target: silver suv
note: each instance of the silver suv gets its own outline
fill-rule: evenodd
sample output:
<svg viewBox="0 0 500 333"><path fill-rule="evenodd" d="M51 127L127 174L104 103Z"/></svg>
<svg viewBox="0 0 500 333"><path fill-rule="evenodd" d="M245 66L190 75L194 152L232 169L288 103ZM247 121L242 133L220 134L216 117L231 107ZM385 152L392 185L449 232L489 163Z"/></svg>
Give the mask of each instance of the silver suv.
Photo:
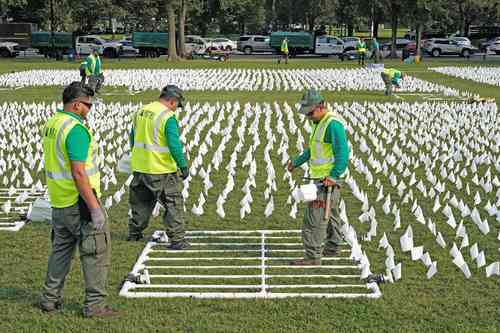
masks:
<svg viewBox="0 0 500 333"><path fill-rule="evenodd" d="M244 35L239 38L237 43L237 47L238 51L244 52L245 54L249 55L255 52L271 52L273 51L269 44L270 39L269 36L251 35Z"/></svg>
<svg viewBox="0 0 500 333"><path fill-rule="evenodd" d="M442 38L432 38L425 41L424 48L426 52L434 57L438 57L442 55L459 55L463 57L468 57L472 54L479 50L474 46L461 43L452 39Z"/></svg>

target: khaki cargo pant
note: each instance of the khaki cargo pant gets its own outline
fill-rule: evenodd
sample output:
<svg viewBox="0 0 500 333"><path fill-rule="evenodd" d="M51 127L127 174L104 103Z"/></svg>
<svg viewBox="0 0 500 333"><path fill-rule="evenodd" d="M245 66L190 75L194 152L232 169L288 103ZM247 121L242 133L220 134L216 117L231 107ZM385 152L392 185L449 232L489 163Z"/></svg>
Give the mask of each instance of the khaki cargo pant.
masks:
<svg viewBox="0 0 500 333"><path fill-rule="evenodd" d="M392 95L392 80L389 75L386 74L382 72L381 75L383 82L384 80L385 88L385 95L389 95L388 96Z"/></svg>
<svg viewBox="0 0 500 333"><path fill-rule="evenodd" d="M66 208L52 208L52 251L48 263L48 269L41 302L46 303L62 302L64 286L76 248L79 247L81 266L85 282L85 290L84 311L90 311L104 306L104 301L107 294L106 289L107 279L111 258L111 238L107 221L101 231L95 231L94 227L92 222L81 216L78 203Z"/></svg>
<svg viewBox="0 0 500 333"><path fill-rule="evenodd" d="M340 228L341 223L339 206L340 202L340 190L336 185L332 192L332 196L331 213L329 221L324 220L326 198L327 194L325 188L318 189L318 197L316 201L308 203L305 211L302 229L302 238L305 251L305 259L321 259L323 247L330 250L336 250L342 239Z"/></svg>
<svg viewBox="0 0 500 333"><path fill-rule="evenodd" d="M180 190L180 180L176 173L156 175L134 172L132 181L130 185L129 203L132 212L132 216L129 220L129 236L142 236L143 232L147 227L154 208L158 200L165 209L163 219L167 235L170 241L174 243L183 240L185 235L185 221L183 207L183 199Z"/></svg>

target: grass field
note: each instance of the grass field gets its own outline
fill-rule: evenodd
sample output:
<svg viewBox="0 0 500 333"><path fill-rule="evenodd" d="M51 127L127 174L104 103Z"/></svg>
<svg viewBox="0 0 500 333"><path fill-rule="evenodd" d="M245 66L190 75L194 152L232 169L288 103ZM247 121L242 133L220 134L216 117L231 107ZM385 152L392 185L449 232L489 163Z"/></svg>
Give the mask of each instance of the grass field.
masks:
<svg viewBox="0 0 500 333"><path fill-rule="evenodd" d="M485 278L484 269L477 269L471 264L472 279L466 280L459 269L452 264L448 249L440 249L417 222L408 208L401 212L402 229L390 235L390 242L394 246L398 260L403 262L403 279L394 284L381 285L383 296L378 300L347 299L221 300L171 299L127 299L117 296L120 284L131 269L145 243L127 243L127 193L123 200L109 211L113 241L112 269L109 280L109 303L123 313L120 317L103 320L86 320L81 315L81 305L83 298L83 282L78 261L76 257L65 290L65 306L63 312L47 315L31 305L38 299L45 276L48 255L50 251L50 225L31 223L16 233L0 232L0 264L3 280L0 289L0 332L271 332L500 332L500 277ZM265 204L263 198L257 199L250 213L243 222L238 219L241 192L225 206L227 217L222 221L215 213L215 199L225 182L225 175L219 172L214 179L214 197L207 200L209 209L199 218L189 212L202 188L199 178L191 184L193 191L188 200L188 228L192 230L259 229L297 229L301 224L303 205L299 206L297 220L288 219L288 209L265 220L263 213ZM427 70L428 66L465 65L470 63L477 65L500 66L498 62L463 61L459 58L427 62L419 65L406 65L398 61L388 61L387 66L395 66L412 76L487 97L495 97L500 104L500 88L454 78ZM226 64L202 61L188 61L170 64L164 60L129 59L104 61L105 68L198 68L219 67L242 68L279 68L273 60L233 60ZM287 102L291 105L299 100L301 93L297 92L213 92L186 92L189 102L223 102L258 103ZM408 255L399 250L399 236L410 223L414 227L416 243L428 245L439 264L439 272L430 280L425 279L425 266L412 262ZM0 90L0 106L4 102L59 102L62 91L61 87ZM376 248L381 235L392 230L393 218L383 215L380 205L376 206L379 229L376 239L362 243L372 262L372 271L379 272L383 269L384 253ZM0 74L31 69L70 68L76 70L78 64L38 60L1 60ZM399 102L398 98L385 96L379 92L323 92L329 102ZM488 262L500 260L498 233L500 224L490 219L491 232L485 237L472 227L470 218L467 225L471 238L481 240L481 248L486 249ZM343 68L356 67L354 62L341 63L337 59L293 59L288 68ZM361 213L361 204L347 190L343 194L350 222L360 233L368 228L356 219ZM153 101L159 92L148 91L131 96L103 96L104 102L135 103ZM368 186L358 174L358 183L366 189L371 201L375 201L377 190ZM289 194L286 187L278 187L277 202L283 204ZM150 224L147 235L162 227L160 219L156 218ZM421 97L415 95L402 96L406 102L421 102ZM432 211L432 201L428 202L422 197L418 197L424 209ZM444 225L446 220L441 215L431 217L436 224ZM471 206L473 198L460 193L455 193ZM243 185L245 172L236 176L237 187ZM260 167L256 179L265 181L264 167ZM290 153L296 153L294 137L290 139ZM276 160L277 180L284 174ZM491 193L482 195L494 202L496 189ZM454 231L448 231L447 243L454 240ZM355 145L354 150L358 157L367 158ZM264 149L262 144L255 153L262 157ZM103 88L104 93L121 89ZM384 188L390 189L389 182L383 182ZM121 185L125 180L123 176L117 180ZM259 130L265 130L262 119Z"/></svg>

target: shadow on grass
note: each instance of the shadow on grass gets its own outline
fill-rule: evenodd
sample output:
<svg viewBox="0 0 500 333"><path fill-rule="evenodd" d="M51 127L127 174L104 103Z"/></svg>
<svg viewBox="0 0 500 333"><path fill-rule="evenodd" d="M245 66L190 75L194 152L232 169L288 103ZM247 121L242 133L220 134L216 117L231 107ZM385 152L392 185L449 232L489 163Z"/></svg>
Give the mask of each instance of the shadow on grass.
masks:
<svg viewBox="0 0 500 333"><path fill-rule="evenodd" d="M40 298L41 293L40 290L34 290L25 288L7 287L0 287L0 302L4 303L11 303L26 306L26 305L36 307ZM63 309L68 310L74 312L81 312L81 304L77 303L64 303Z"/></svg>

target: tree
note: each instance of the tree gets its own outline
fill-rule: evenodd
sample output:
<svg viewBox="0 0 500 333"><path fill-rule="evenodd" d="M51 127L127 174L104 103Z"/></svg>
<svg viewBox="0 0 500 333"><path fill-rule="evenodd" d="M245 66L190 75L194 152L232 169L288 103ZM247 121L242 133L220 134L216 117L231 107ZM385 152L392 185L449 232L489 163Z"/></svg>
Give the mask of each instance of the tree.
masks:
<svg viewBox="0 0 500 333"><path fill-rule="evenodd" d="M168 25L169 29L168 38L169 42L168 53L169 57L168 58L169 61L178 61L179 59L177 54L176 39L176 14L175 12L177 3L173 0L168 0L166 4L167 14Z"/></svg>
<svg viewBox="0 0 500 333"><path fill-rule="evenodd" d="M358 6L356 0L337 0L335 7L335 16L337 20L337 23L346 25L348 32L349 37L353 35L355 26L358 22Z"/></svg>
<svg viewBox="0 0 500 333"><path fill-rule="evenodd" d="M391 52L390 56L393 58L397 57L396 49L397 51L396 45L398 26L403 6L406 2L403 0L385 0L385 5L389 13L391 24L391 40L392 38Z"/></svg>
<svg viewBox="0 0 500 333"><path fill-rule="evenodd" d="M448 4L442 0L416 0L414 1L409 1L406 6L408 17L409 22L415 26L416 30L416 41L417 55L421 55L421 46L422 34L427 27L434 22L434 18L442 18L444 15L445 8Z"/></svg>

